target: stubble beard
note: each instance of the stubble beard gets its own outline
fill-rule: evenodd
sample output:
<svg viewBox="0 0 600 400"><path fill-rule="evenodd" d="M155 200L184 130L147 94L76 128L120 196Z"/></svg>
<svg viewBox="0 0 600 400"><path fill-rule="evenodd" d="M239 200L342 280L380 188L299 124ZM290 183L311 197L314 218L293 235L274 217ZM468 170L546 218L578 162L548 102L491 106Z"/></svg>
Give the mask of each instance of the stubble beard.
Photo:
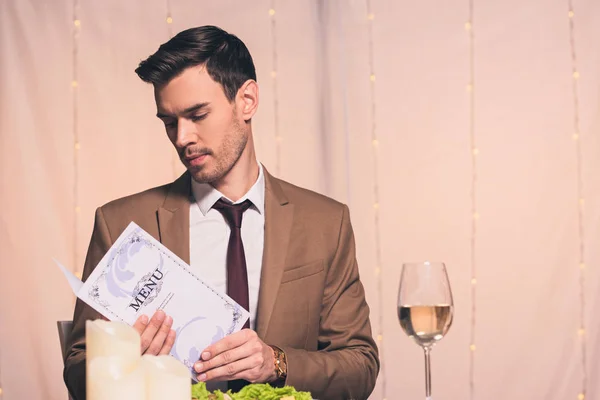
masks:
<svg viewBox="0 0 600 400"><path fill-rule="evenodd" d="M213 158L214 167L210 169L210 165L201 166L200 168L191 167L189 170L194 180L199 183L207 183L212 184L219 181L230 172L240 159L247 144L248 140L248 136L241 127L237 120L234 120L234 125L232 130L224 139L222 144L218 150L211 155L207 156Z"/></svg>

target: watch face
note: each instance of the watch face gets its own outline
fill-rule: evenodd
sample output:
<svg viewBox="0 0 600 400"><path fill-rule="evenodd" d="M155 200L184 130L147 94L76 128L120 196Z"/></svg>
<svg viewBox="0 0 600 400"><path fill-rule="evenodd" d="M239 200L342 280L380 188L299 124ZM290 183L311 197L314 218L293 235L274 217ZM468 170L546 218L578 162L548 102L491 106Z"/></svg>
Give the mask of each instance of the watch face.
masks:
<svg viewBox="0 0 600 400"><path fill-rule="evenodd" d="M277 369L278 369L277 373L281 376L285 374L285 370L286 368L284 356L283 352L279 351L277 351L277 357L276 355L277 361Z"/></svg>
<svg viewBox="0 0 600 400"><path fill-rule="evenodd" d="M285 357L285 353L280 349L274 346L271 346L274 352L275 364L275 371L278 378L285 378L287 374L286 371L287 371L287 367Z"/></svg>

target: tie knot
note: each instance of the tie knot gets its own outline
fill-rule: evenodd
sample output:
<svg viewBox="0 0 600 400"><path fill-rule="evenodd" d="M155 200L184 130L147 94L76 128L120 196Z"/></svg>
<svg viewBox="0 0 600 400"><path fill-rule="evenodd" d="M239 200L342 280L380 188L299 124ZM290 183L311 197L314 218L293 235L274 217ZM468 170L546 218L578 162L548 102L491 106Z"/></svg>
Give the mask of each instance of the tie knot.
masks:
<svg viewBox="0 0 600 400"><path fill-rule="evenodd" d="M232 230L235 228L240 229L242 222L242 215L252 204L250 200L245 200L244 202L237 204L232 204L227 202L220 198L213 206L213 208L219 211L224 217Z"/></svg>

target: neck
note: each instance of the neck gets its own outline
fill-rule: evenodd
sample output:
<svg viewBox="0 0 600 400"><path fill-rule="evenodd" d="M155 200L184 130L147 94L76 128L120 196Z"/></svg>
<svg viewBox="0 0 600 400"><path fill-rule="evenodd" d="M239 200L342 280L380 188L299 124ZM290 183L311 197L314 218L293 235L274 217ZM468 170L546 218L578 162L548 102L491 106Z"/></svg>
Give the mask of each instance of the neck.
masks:
<svg viewBox="0 0 600 400"><path fill-rule="evenodd" d="M239 159L229 172L222 178L218 181L214 182L212 186L228 198L234 202L240 199L248 192L258 179L259 171L259 167L253 147L250 140L246 148Z"/></svg>

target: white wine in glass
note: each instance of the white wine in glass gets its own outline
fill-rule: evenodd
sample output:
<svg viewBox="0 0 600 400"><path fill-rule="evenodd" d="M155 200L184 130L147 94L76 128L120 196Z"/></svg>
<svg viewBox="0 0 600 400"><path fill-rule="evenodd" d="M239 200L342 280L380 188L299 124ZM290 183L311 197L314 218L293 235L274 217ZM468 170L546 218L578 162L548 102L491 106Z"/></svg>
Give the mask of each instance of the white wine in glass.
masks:
<svg viewBox="0 0 600 400"><path fill-rule="evenodd" d="M444 263L421 262L417 263L403 263L398 295L398 317L402 328L406 334L424 349L425 359L426 400L431 400L430 352L434 345L443 338L451 326L453 318L453 300L450 285Z"/></svg>

